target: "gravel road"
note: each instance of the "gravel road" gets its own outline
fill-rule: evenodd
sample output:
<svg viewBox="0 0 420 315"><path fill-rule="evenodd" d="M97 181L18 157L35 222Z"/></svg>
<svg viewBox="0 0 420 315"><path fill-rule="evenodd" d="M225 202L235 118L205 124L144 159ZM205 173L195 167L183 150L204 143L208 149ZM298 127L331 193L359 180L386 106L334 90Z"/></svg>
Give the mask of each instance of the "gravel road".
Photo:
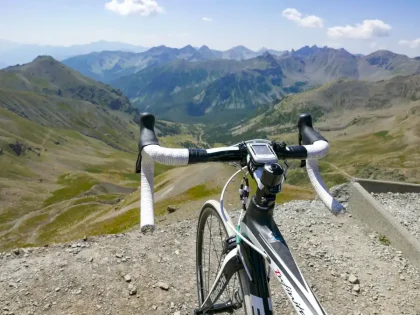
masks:
<svg viewBox="0 0 420 315"><path fill-rule="evenodd" d="M398 221L404 226L420 241L420 193L384 193L376 194L372 193L372 196L384 206L384 208L397 218Z"/></svg>
<svg viewBox="0 0 420 315"><path fill-rule="evenodd" d="M157 314L191 314L196 304L195 269L195 238L196 220L186 220L163 227L151 235L143 235L137 231L124 234L90 238L69 244L56 245L42 248L21 249L0 254L0 314ZM335 218L319 201L294 201L278 207L275 217L305 276L329 314L420 314L420 273L400 252L379 242L377 235L347 214ZM278 283L272 280L272 298L276 314L294 314Z"/></svg>

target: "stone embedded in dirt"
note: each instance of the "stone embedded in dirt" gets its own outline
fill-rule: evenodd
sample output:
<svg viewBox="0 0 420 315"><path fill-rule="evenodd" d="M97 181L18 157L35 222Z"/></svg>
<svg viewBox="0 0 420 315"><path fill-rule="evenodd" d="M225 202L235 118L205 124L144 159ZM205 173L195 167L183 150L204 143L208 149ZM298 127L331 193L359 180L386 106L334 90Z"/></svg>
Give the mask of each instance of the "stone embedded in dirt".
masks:
<svg viewBox="0 0 420 315"><path fill-rule="evenodd" d="M86 243L87 239L87 237L86 234L83 238L83 242L84 240Z"/></svg>
<svg viewBox="0 0 420 315"><path fill-rule="evenodd" d="M353 284L357 284L359 283L359 279L355 276L352 274L351 274L348 279L349 282Z"/></svg>
<svg viewBox="0 0 420 315"><path fill-rule="evenodd" d="M165 291L169 290L169 285L167 283L163 282L159 282L158 281L157 286L163 290L167 290Z"/></svg>
<svg viewBox="0 0 420 315"><path fill-rule="evenodd" d="M124 256L122 254L118 253L114 256L117 258L121 258Z"/></svg>
<svg viewBox="0 0 420 315"><path fill-rule="evenodd" d="M20 254L20 250L18 249L14 249L13 252L15 255L19 255Z"/></svg>
<svg viewBox="0 0 420 315"><path fill-rule="evenodd" d="M348 183L344 183L346 184L342 184L332 187L330 190L331 195L336 198L339 202L347 202L349 198L350 194L350 184Z"/></svg>
<svg viewBox="0 0 420 315"><path fill-rule="evenodd" d="M173 314L176 315L181 315L181 312L179 311L177 311Z"/></svg>
<svg viewBox="0 0 420 315"><path fill-rule="evenodd" d="M60 287L56 287L55 290L55 292L59 292L60 291Z"/></svg>
<svg viewBox="0 0 420 315"><path fill-rule="evenodd" d="M167 207L167 209L168 213L172 213L176 211L177 209L178 211L178 207L174 206L171 206L171 205Z"/></svg>
<svg viewBox="0 0 420 315"><path fill-rule="evenodd" d="M353 291L359 293L360 291L360 285L359 284L355 284L352 289Z"/></svg>
<svg viewBox="0 0 420 315"><path fill-rule="evenodd" d="M137 293L137 287L132 284L130 284L128 285L129 295L133 296L131 295L136 295Z"/></svg>
<svg viewBox="0 0 420 315"><path fill-rule="evenodd" d="M131 276L128 274L124 276L125 281L127 282L131 282Z"/></svg>

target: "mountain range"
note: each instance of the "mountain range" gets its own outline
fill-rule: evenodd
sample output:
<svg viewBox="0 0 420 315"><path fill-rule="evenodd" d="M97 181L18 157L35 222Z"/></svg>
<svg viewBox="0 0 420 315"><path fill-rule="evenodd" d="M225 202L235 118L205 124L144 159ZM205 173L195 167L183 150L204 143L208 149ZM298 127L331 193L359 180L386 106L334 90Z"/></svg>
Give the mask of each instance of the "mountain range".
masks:
<svg viewBox="0 0 420 315"><path fill-rule="evenodd" d="M98 58L98 53L105 52L104 56L99 54L99 58L106 58L107 53L114 52L124 55L123 53L140 53L149 50L149 48L120 42L113 42L102 40L86 44L81 44L66 46L43 45L31 44L24 44L0 39L0 69L14 65L27 63L33 60L36 56L43 55L48 55L60 61L66 59L76 56L92 54ZM220 59L229 59L242 60L255 57L267 51L276 55L281 55L285 52L264 48L264 47L257 51L251 50L243 46L237 46L225 51L221 51L208 48L204 45L201 47L194 48L207 58ZM128 54L123 58L133 59L137 59ZM120 66L124 67L124 60Z"/></svg>
<svg viewBox="0 0 420 315"><path fill-rule="evenodd" d="M91 52L110 51L143 52L148 48L119 42L111 42L103 40L87 44L83 44L67 46L39 45L33 44L24 44L0 39L0 69L9 66L19 64L27 63L33 60L36 56L43 55L49 55L58 60L62 60L73 56L91 53Z"/></svg>
<svg viewBox="0 0 420 315"><path fill-rule="evenodd" d="M94 79L109 83L121 77L136 73L141 70L151 66L156 66L161 65L178 60L184 60L194 62L208 60L234 60L239 61L251 59L261 55L267 52L280 56L287 52L282 52L263 48L258 51L253 51L243 46L237 46L225 51L214 50L204 45L198 48L188 45L182 48L173 48L162 45L150 49L141 53L137 53L114 51L109 51L95 52L85 55L77 56L64 60L63 63Z"/></svg>
<svg viewBox="0 0 420 315"><path fill-rule="evenodd" d="M296 120L299 113L308 111L331 144L331 154L320 165L329 187L346 180L343 174L418 182L419 175L420 111L420 75L418 71L419 60L385 51L379 51L367 56L355 56L345 51L322 47L307 47L278 56L267 51L260 55L243 60L203 57L197 49L189 47L183 50L163 49L168 60L162 57L161 49L152 49L149 58L158 62L107 84L95 81L49 56L39 56L29 63L0 70L0 159L2 167L0 171L0 248L40 245L92 235L125 231L138 224L139 217L137 189L140 177L133 172L137 154L138 125L134 122L137 111L132 102L141 109L157 113L157 131L160 143L168 147L198 147L218 146L255 138L265 138L297 143ZM157 190L161 197L157 201L157 213L166 212L167 206L193 200L213 193L227 173L213 167L209 168L217 181L201 185L206 177L199 175L200 166L189 171L201 178L201 182L180 177L187 170L169 169L157 164L155 169ZM305 184L302 170L292 167L288 173L288 183L302 188ZM207 124L188 124L162 121L162 116L183 122L206 118ZM169 189L173 195L165 195ZM295 194L286 198L297 198Z"/></svg>
<svg viewBox="0 0 420 315"><path fill-rule="evenodd" d="M232 115L239 118L254 111L258 106L274 103L289 94L315 88L333 80L344 78L371 81L385 80L396 76L420 73L420 60L383 50L364 56L354 55L343 49L335 49L327 47L307 46L297 50L275 54L266 51L256 57L249 54L245 47L236 47L228 53L221 54L204 47L197 49L189 46L179 49L160 46L138 54L130 53L104 52L74 57L62 62L92 78L106 82L119 89L132 100L134 106L142 110L148 110L165 118L180 121L191 121L192 116L208 119L229 119Z"/></svg>
<svg viewBox="0 0 420 315"><path fill-rule="evenodd" d="M258 51L253 51L243 46L238 46L226 51L217 51L206 46L196 47L189 45L182 48L174 48L163 46L154 47L142 52L133 52L143 47L130 46L124 47L130 51L116 51L108 50L79 55L63 60L63 64L94 80L103 82L123 92L131 101L134 107L142 111L147 110L164 118L180 122L209 121L216 119L221 122L227 121L232 117L242 118L253 114L258 107L276 103L287 95L318 87L328 82L342 78L372 81L386 80L396 76L420 73L420 58L411 58L388 51L380 50L368 55L354 55L343 49L335 49L327 47L306 46L296 50L281 52L263 48ZM98 42L88 46L73 46L73 49L99 49L108 46L117 47L120 43ZM6 41L0 52L9 51L15 44ZM53 89L52 94L63 92ZM12 71L13 67L7 70Z"/></svg>

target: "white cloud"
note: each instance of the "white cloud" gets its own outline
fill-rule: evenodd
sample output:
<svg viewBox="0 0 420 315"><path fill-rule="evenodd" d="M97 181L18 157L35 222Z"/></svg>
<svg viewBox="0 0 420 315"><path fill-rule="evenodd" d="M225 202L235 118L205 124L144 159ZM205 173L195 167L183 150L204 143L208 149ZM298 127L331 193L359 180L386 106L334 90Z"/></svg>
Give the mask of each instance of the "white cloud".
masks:
<svg viewBox="0 0 420 315"><path fill-rule="evenodd" d="M143 16L148 16L152 14L159 13L163 13L163 8L154 0L112 0L104 4L106 9L118 14L124 16L137 13Z"/></svg>
<svg viewBox="0 0 420 315"><path fill-rule="evenodd" d="M392 27L381 20L364 20L361 24L357 24L354 26L349 25L343 26L337 26L329 28L327 33L330 38L337 39L345 38L356 39L369 39L375 37L384 37L389 36Z"/></svg>
<svg viewBox="0 0 420 315"><path fill-rule="evenodd" d="M399 43L401 45L405 45L411 48L415 48L420 47L420 38L416 38L418 39L410 40L400 40Z"/></svg>
<svg viewBox="0 0 420 315"><path fill-rule="evenodd" d="M322 28L323 26L323 19L319 17L314 15L310 15L303 17L302 13L297 10L298 9L292 8L286 8L282 13L283 17L284 17L289 20L296 22L299 26L303 27L316 28Z"/></svg>
<svg viewBox="0 0 420 315"><path fill-rule="evenodd" d="M202 21L207 22L212 22L213 20L213 19L208 17L204 17L203 16Z"/></svg>

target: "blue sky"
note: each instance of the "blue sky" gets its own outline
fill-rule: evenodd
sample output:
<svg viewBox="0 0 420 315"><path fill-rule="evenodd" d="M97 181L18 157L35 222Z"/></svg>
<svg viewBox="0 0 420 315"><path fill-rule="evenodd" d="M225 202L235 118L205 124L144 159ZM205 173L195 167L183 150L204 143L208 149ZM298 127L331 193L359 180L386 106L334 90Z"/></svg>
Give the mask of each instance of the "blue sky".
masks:
<svg viewBox="0 0 420 315"><path fill-rule="evenodd" d="M149 47L163 44L172 47L181 47L187 45L200 46L204 44L216 49L227 49L240 44L253 49L264 47L281 50L290 49L297 49L305 45L325 45L333 47L343 47L354 53L368 53L378 49L387 49L412 56L420 55L420 0L351 0L163 0L0 0L0 39L26 43L61 45L81 44L99 40L120 41Z"/></svg>

